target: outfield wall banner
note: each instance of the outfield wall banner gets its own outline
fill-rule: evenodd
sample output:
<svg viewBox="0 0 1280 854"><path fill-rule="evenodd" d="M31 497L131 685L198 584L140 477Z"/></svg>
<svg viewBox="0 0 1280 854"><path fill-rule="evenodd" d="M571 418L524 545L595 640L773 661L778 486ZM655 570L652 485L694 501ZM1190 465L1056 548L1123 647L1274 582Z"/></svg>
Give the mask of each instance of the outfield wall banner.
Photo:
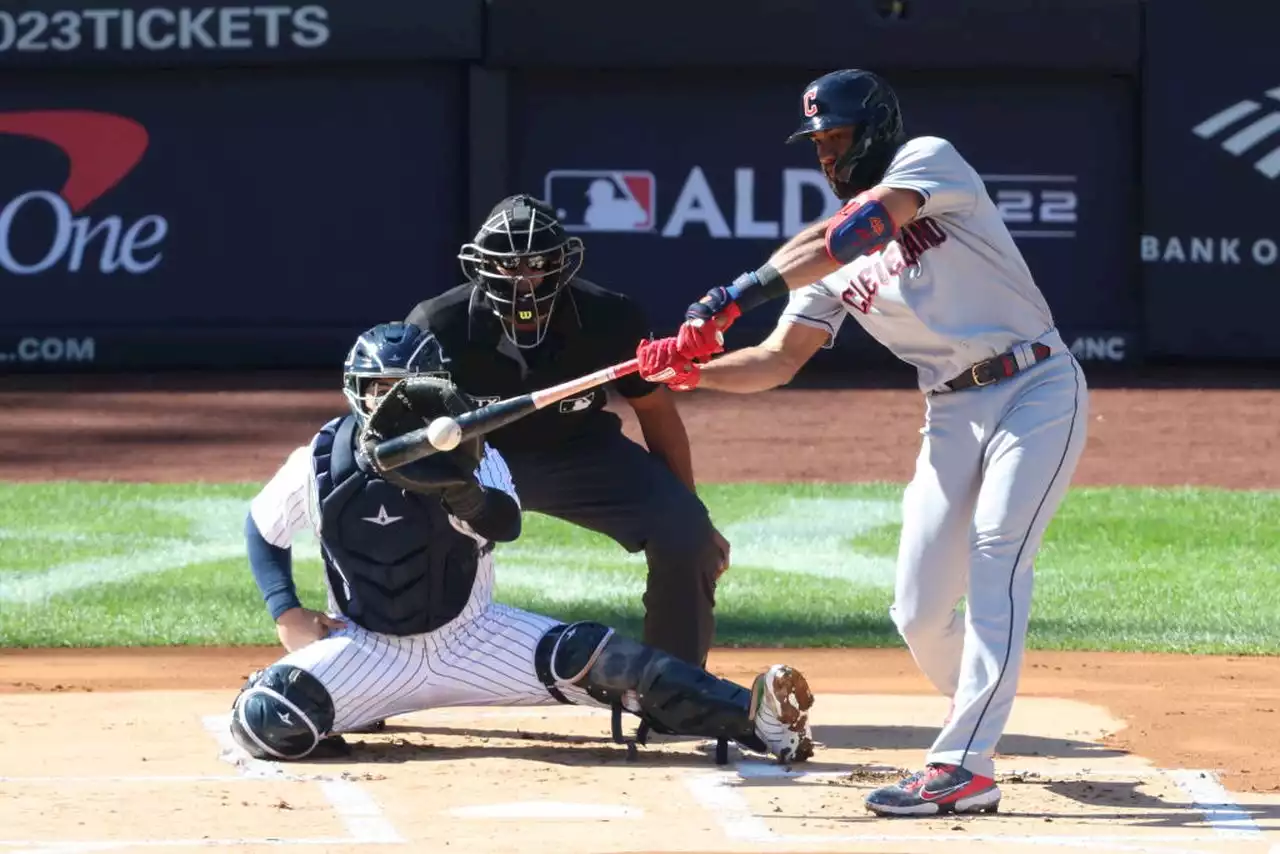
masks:
<svg viewBox="0 0 1280 854"><path fill-rule="evenodd" d="M298 69L261 75L247 70L147 78L102 76L69 90L29 80L0 92L0 286L7 293L0 323L0 361L8 368L36 368L59 362L130 366L233 364L251 352L265 365L303 362L308 339L346 341L344 348L322 352L312 364L339 363L355 334L377 322L403 318L413 304L458 277L456 255L465 188L459 174L461 138L454 118L464 110L461 69L345 74Z"/></svg>
<svg viewBox="0 0 1280 854"><path fill-rule="evenodd" d="M583 77L551 73L522 75L513 88L512 139L519 189L545 196L586 244L585 276L638 297L649 311L657 335L670 333L689 301L763 262L776 245L839 206L816 166L811 145L782 142L797 123L799 88L795 80L740 83L721 75L675 85L657 76L621 72ZM1060 327L1084 358L1122 361L1136 357L1139 304L1134 253L1136 210L1132 92L1126 83L1117 81L1091 84L907 85L898 87L909 134L949 137L981 174L1050 303ZM767 308L744 317L729 334L745 344L773 324L779 310ZM838 347L879 348L852 323L847 323ZM595 128L609 140L605 145L581 128Z"/></svg>
<svg viewBox="0 0 1280 854"><path fill-rule="evenodd" d="M1249 7L1247 19L1222 14L1221 4L1191 0L1174 4L1151 4L1148 10L1143 159L1144 169L1141 250L1150 352L1155 356L1280 359L1280 340L1274 329L1280 305L1280 220L1275 213L1280 200L1280 72L1275 61L1275 34L1280 28L1280 7L1264 4Z"/></svg>
<svg viewBox="0 0 1280 854"><path fill-rule="evenodd" d="M154 0L111 0L106 4L81 0L52 0L38 4L4 4L0 9L0 68L253 64L362 59L375 60L416 58L449 59L479 59L483 47L481 0L379 0L375 2L305 2L261 5L165 3Z"/></svg>

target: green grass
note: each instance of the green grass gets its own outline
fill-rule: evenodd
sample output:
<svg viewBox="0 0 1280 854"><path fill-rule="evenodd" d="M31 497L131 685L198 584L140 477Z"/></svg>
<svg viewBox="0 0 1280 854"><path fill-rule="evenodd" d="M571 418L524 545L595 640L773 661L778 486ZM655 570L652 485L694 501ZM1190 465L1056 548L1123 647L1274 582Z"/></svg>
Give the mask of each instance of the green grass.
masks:
<svg viewBox="0 0 1280 854"><path fill-rule="evenodd" d="M274 643L274 633L242 556L241 531L247 502L258 485L149 485L52 483L0 485L0 646L62 646ZM1081 488L1071 492L1051 528L1038 561L1030 643L1035 648L1251 653L1280 652L1280 597L1273 592L1280 542L1271 532L1280 509L1280 493L1190 489ZM828 484L708 486L701 489L721 529L734 545L734 566L719 588L717 642L723 645L900 646L888 617L898 533L900 486ZM596 619L638 634L645 577L643 555L628 555L609 540L538 514L527 514L522 540L498 548L499 599L563 619ZM307 537L295 548L295 571L304 603L321 608L325 598L314 541Z"/></svg>

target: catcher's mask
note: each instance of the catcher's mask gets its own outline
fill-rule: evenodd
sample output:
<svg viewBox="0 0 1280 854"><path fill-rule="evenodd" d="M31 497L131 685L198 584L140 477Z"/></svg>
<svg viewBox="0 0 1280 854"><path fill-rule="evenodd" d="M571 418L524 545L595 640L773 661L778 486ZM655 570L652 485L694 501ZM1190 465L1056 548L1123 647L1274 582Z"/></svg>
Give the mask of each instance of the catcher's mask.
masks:
<svg viewBox="0 0 1280 854"><path fill-rule="evenodd" d="M458 256L465 276L481 291L500 322L505 336L517 347L526 349L538 346L546 336L559 293L580 270L585 246L578 237L568 237L551 208L543 201L521 194L508 197L495 206L471 243L463 244Z"/></svg>
<svg viewBox="0 0 1280 854"><path fill-rule="evenodd" d="M889 84L874 73L858 69L848 69L829 73L809 83L804 90L801 101L801 125L787 138L788 143L803 139L813 139L819 150L820 165L834 194L841 200L847 200L876 185L883 177L894 155L906 139L898 99ZM813 135L848 127L852 135L842 149L833 153L826 149L827 142Z"/></svg>
<svg viewBox="0 0 1280 854"><path fill-rule="evenodd" d="M414 325L397 321L378 325L361 334L347 355L343 375L343 393L359 425L363 426L378 400L368 398L366 389L373 380L384 379L393 383L405 377L426 375L449 379L450 375L445 366L448 362L438 341L433 334Z"/></svg>

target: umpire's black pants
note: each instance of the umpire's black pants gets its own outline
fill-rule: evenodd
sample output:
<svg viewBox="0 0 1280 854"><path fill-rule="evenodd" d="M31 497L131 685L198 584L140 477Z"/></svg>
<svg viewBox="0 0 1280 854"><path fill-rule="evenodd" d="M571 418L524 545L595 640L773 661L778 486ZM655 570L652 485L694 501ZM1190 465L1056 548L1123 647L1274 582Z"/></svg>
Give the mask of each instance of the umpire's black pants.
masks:
<svg viewBox="0 0 1280 854"><path fill-rule="evenodd" d="M500 450L510 469L523 509L549 515L606 535L630 552L645 551L648 565L643 639L646 643L694 664L703 664L713 639L715 579L721 555L712 535L712 523L705 505L656 457L618 431L569 441L550 450Z"/></svg>

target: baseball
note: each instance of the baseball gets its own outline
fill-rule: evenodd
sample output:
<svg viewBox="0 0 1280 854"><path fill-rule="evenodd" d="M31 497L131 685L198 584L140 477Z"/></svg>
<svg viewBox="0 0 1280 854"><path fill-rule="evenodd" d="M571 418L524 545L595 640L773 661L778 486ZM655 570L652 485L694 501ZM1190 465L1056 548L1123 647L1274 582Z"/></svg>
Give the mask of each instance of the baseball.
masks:
<svg viewBox="0 0 1280 854"><path fill-rule="evenodd" d="M446 416L441 416L432 421L428 427L427 437L433 447L442 451L448 451L457 447L462 439L462 430L460 426L453 418Z"/></svg>

